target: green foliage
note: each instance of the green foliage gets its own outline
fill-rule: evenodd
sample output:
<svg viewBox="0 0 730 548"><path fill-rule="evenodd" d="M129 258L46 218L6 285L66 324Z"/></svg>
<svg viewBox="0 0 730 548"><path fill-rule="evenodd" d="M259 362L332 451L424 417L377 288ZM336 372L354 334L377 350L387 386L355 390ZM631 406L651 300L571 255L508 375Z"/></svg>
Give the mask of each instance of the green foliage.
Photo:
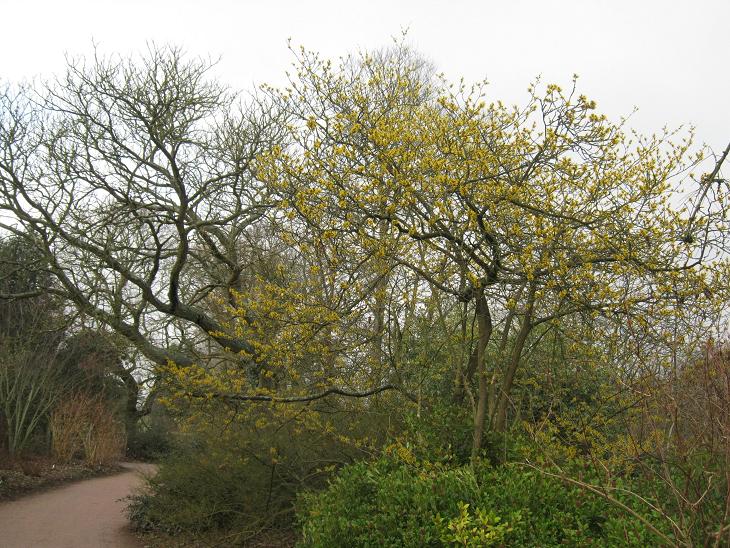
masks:
<svg viewBox="0 0 730 548"><path fill-rule="evenodd" d="M466 463L470 455L472 439L472 430L470 422L469 412L463 407L456 406L448 402L436 399L426 408L419 412L405 412L405 425L406 429L405 438L409 440L409 446L418 459L439 462L449 462Z"/></svg>
<svg viewBox="0 0 730 548"><path fill-rule="evenodd" d="M608 502L582 490L518 465L493 466L483 465L450 467L415 462L408 450L400 446L395 452L397 458L385 458L369 463L361 462L343 469L324 492L303 494L299 497L298 518L302 533L302 546L321 547L356 546L440 546L445 543L466 546L508 545L513 546L557 546L561 545L644 546L657 542L638 520L629 518Z"/></svg>
<svg viewBox="0 0 730 548"><path fill-rule="evenodd" d="M159 404L155 395L150 395L145 403L148 412L139 422L136 428L128 432L127 449L127 455L135 459L146 461L158 461L171 455L175 449L178 430L176 423L163 406Z"/></svg>
<svg viewBox="0 0 730 548"><path fill-rule="evenodd" d="M177 451L162 461L157 475L149 479L150 491L134 496L128 510L130 518L138 530L157 530L174 534L182 531L198 533L221 529L254 530L262 525L263 509L267 508L267 502L269 477L261 474L255 475L250 472L258 467L244 459L236 459L233 454L221 455L217 453L212 455L203 447ZM268 507L269 512L275 513L282 508Z"/></svg>
<svg viewBox="0 0 730 548"><path fill-rule="evenodd" d="M235 538L244 539L273 527L287 527L291 522L296 491L306 486L312 487L321 486L327 470L332 470L333 460L339 458L351 462L346 444L334 442L331 437L311 431L298 421L303 414L273 418L263 409L249 417L232 414L227 419L225 428L202 422L221 418L222 409L210 409L211 416L201 416L190 433L184 430L175 435L173 452L159 460L159 473L149 480L148 490L132 500L129 511L135 527L141 530L153 530L174 534L213 535L228 530ZM154 427L149 432L150 437L156 436ZM261 420L263 415L270 420Z"/></svg>
<svg viewBox="0 0 730 548"><path fill-rule="evenodd" d="M127 448L127 456L144 461L155 461L170 455L173 449L173 441L168 431L155 425L151 426L153 427L138 429L128 441Z"/></svg>
<svg viewBox="0 0 730 548"><path fill-rule="evenodd" d="M440 516L434 518L436 525L440 532L440 540L445 543L471 547L491 546L501 542L512 529L507 523L500 523L500 519L493 511L487 512L477 508L473 516L469 510L469 504L459 502L459 516L448 521Z"/></svg>
<svg viewBox="0 0 730 548"><path fill-rule="evenodd" d="M10 454L20 454L41 426L45 424L52 406L67 389L68 385L64 379L60 377L53 363L53 357L48 348L33 350L0 338L0 419L4 418L7 435L7 446Z"/></svg>

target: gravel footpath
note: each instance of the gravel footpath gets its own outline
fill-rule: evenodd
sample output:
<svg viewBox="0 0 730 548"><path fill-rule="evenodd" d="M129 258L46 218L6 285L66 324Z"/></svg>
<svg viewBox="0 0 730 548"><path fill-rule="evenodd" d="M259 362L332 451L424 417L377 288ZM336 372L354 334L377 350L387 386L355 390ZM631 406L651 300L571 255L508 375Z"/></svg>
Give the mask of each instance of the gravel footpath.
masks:
<svg viewBox="0 0 730 548"><path fill-rule="evenodd" d="M5 548L99 548L104 547L139 548L143 545L132 534L124 510L127 503L122 500L143 484L142 473L154 473L154 466L137 463L122 464L126 471L116 475L85 480L12 501L0 503L0 547Z"/></svg>

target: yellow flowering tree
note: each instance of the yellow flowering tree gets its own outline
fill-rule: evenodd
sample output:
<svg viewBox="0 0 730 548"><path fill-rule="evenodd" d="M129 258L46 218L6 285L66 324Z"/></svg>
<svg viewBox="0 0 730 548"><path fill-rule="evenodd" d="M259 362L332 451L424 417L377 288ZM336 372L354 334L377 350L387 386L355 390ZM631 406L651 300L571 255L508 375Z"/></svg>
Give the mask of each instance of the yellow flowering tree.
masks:
<svg viewBox="0 0 730 548"><path fill-rule="evenodd" d="M289 217L319 232L321 245L327 247L332 235L368 268L387 277L404 268L417 276L421 298L435 292L469 307L476 327L471 357L455 371L456 386L469 387L474 376L477 387L474 402L474 455L480 450L485 427L505 430L512 389L527 343L536 327L580 314L595 333L615 334L626 321L648 327L655 318L688 311L692 306L715 311L727 264L716 255L726 226L721 218L709 214L690 224L688 206L681 206L680 183L684 174L703 157L690 154L691 138L674 143L670 134L649 137L629 136L623 127L596 113L596 104L572 89L530 87L530 101L522 108L484 102L485 87L454 86L423 69L425 65L401 46L387 53L345 59L339 67L303 50L298 58L297 73L288 89L270 91L290 115L291 143L260 159L260 174L283 196L282 207ZM494 359L487 361L488 347L495 347Z"/></svg>

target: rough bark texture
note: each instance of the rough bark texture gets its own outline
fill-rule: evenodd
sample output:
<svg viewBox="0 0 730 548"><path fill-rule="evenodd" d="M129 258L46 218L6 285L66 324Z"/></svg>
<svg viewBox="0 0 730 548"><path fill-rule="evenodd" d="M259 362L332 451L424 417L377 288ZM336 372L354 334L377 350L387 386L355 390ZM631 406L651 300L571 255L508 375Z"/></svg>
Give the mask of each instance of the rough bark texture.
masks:
<svg viewBox="0 0 730 548"><path fill-rule="evenodd" d="M484 295L483 288L476 291L476 316L478 328L477 357L478 379L479 385L477 406L474 419L474 430L473 435L472 458L476 458L482 446L484 432L486 421L488 386L487 372L485 360L486 347L491 337L493 326L488 304Z"/></svg>

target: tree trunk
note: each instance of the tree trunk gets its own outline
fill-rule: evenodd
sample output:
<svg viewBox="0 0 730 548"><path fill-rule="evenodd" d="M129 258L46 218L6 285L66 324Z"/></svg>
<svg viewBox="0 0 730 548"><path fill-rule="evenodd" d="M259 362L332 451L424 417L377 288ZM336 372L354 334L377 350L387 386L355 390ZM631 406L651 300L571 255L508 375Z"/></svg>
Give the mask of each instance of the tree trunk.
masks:
<svg viewBox="0 0 730 548"><path fill-rule="evenodd" d="M535 288L536 287L532 286L528 296L524 315L521 322L519 331L517 335L503 379L495 407L495 413L492 419L492 426L495 431L502 432L506 429L506 414L509 401L509 397L514 381L515 375L521 361L522 352L529 334L532 328L532 314L534 302Z"/></svg>
<svg viewBox="0 0 730 548"><path fill-rule="evenodd" d="M476 308L475 312L478 326L477 357L478 379L479 388L478 393L478 400L474 420L472 459L476 459L482 446L486 419L488 388L488 383L487 372L485 361L486 347L491 337L493 326L488 304L484 295L483 288L479 288L476 293Z"/></svg>
<svg viewBox="0 0 730 548"><path fill-rule="evenodd" d="M495 414L497 399L497 388L500 372L500 368L494 366L488 389L488 414L491 423ZM514 321L516 313L514 308L508 313L497 352L498 359L501 360L505 353L512 325ZM516 301L520 299L524 286L518 290Z"/></svg>

